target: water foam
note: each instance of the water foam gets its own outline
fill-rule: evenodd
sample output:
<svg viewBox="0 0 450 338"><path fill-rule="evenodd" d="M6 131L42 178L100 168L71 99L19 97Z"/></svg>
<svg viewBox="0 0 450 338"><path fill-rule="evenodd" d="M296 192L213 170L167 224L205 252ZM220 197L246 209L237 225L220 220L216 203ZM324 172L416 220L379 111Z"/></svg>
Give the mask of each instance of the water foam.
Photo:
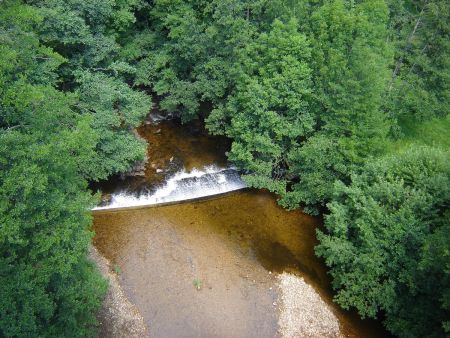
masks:
<svg viewBox="0 0 450 338"><path fill-rule="evenodd" d="M145 193L138 195L128 191L122 191L112 194L110 202L106 205L97 207L92 210L118 208L123 208L150 205L162 203L188 200L203 197L216 195L241 189L246 187L245 183L241 180L239 174L232 168L220 168L216 166L208 166L200 170L196 168L189 172L184 169L178 172L171 177L161 186L151 193Z"/></svg>

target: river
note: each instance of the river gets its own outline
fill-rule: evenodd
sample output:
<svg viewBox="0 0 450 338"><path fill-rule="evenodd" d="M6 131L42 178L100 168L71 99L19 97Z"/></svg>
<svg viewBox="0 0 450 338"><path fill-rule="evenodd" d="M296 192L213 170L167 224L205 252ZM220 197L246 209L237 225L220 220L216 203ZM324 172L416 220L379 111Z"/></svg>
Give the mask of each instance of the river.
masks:
<svg viewBox="0 0 450 338"><path fill-rule="evenodd" d="M135 305L143 318L151 337L271 337L290 336L279 327L286 305L282 297L283 290L281 286L283 276L294 276L313 288L315 303L320 301L338 325L339 334L327 327L319 312L307 313L309 304L290 313L306 319L320 333L312 336L383 337L388 336L378 322L359 319L354 313L344 311L334 304L325 265L314 254L314 247L317 243L315 232L322 221L298 211L286 211L277 205L275 196L265 191L246 189L237 172L227 163L225 154L230 145L226 139L208 136L199 123L182 126L175 120L161 120L153 115L139 130L139 134L148 142L148 162L139 175L125 178L116 177L93 187L103 192L103 202L94 211L95 248L117 269L119 282L129 300ZM298 293L298 300L307 299ZM304 330L302 336L311 331Z"/></svg>

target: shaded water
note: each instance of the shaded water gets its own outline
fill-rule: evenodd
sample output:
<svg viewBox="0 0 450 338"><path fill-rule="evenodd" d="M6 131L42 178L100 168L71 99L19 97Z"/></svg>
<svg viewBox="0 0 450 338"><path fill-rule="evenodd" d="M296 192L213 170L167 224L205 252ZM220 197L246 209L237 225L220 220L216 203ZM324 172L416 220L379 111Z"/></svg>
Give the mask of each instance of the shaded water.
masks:
<svg viewBox="0 0 450 338"><path fill-rule="evenodd" d="M359 320L356 316L343 311L332 303L329 279L324 265L314 254L314 247L317 243L315 232L321 221L298 211L288 212L278 206L273 195L266 192L248 189L213 198L176 204L115 210L99 210L94 212L95 245L104 256L120 269L120 280L126 293L143 315L152 337L278 337L276 273L287 271L303 277L332 308L340 322L341 330L347 337L382 337L386 335L377 323ZM127 190L132 193L163 186L165 181L181 170L188 172L213 164L223 168L227 167L224 154L228 143L204 135L200 128L180 128L174 121L165 121L160 124L144 126L139 132L150 142L149 158L144 177L113 181L103 185L103 189L110 193ZM170 169L175 157L179 167Z"/></svg>
<svg viewBox="0 0 450 338"><path fill-rule="evenodd" d="M114 177L109 180L92 185L93 190L101 189L105 196L116 194L126 194L138 197L144 194L151 194L166 184L169 179L178 176L188 175L194 171L206 174L223 170L228 168L225 153L229 147L229 143L226 139L209 136L199 123L192 124L187 128L175 120L164 120L155 124L148 121L138 129L139 135L148 143L147 156L148 160L141 175L128 176L124 178Z"/></svg>

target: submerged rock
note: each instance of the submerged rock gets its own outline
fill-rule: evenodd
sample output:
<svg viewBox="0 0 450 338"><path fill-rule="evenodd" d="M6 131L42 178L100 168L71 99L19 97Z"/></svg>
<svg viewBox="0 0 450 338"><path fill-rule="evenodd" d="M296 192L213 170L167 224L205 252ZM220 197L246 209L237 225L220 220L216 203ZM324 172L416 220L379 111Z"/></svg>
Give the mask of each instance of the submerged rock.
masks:
<svg viewBox="0 0 450 338"><path fill-rule="evenodd" d="M106 193L104 194L102 194L101 199L101 205L106 205L110 203L112 199L112 194Z"/></svg>

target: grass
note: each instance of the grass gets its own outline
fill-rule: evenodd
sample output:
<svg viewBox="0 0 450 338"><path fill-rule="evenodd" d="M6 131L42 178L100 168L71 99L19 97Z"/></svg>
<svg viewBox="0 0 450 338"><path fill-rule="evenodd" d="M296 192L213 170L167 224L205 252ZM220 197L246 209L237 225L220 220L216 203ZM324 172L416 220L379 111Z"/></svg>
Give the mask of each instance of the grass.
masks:
<svg viewBox="0 0 450 338"><path fill-rule="evenodd" d="M388 144L387 151L391 153L393 152L400 151L405 148L415 144L418 145L425 145L437 147L445 149L450 149L450 114L443 118L436 118L432 120L424 122L411 121L411 120L400 121L401 130L404 136L401 138L393 141Z"/></svg>
<svg viewBox="0 0 450 338"><path fill-rule="evenodd" d="M201 289L202 285L202 281L200 279L196 278L195 280L194 278L193 284L195 288L199 291Z"/></svg>

